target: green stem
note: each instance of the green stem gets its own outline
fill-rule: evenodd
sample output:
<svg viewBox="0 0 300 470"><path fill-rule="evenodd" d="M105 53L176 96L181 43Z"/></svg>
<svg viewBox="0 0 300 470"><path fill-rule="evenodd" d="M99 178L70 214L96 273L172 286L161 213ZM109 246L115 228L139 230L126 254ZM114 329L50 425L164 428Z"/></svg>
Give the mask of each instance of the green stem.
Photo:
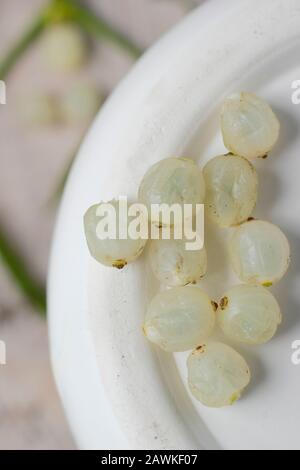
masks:
<svg viewBox="0 0 300 470"><path fill-rule="evenodd" d="M56 205L60 200L62 195L71 169L73 165L75 159L79 151L87 131L91 124L94 119L94 116L87 124L84 129L78 143L75 148L70 157L59 179L58 183L55 187L53 193L50 197L49 203ZM99 110L104 103L108 96L103 96L102 102Z"/></svg>
<svg viewBox="0 0 300 470"><path fill-rule="evenodd" d="M28 29L20 39L0 62L0 79L4 80L17 61L29 47L40 35L45 28L50 24L61 21L74 21L87 32L117 45L136 59L142 54L142 50L137 46L126 36L107 23L104 19L94 13L86 7L73 0L52 0L48 6L41 12L36 20Z"/></svg>
<svg viewBox="0 0 300 470"><path fill-rule="evenodd" d="M41 33L43 31L45 24L43 15L40 15L34 23L30 25L30 26L19 41L12 48L0 63L0 79L4 80L11 69L27 49Z"/></svg>
<svg viewBox="0 0 300 470"><path fill-rule="evenodd" d="M144 52L130 39L128 37L117 30L111 25L106 22L101 16L95 14L89 9L83 5L73 0L58 0L58 3L64 4L67 9L69 6L70 14L70 18L88 32L88 33L104 39L120 47L136 59Z"/></svg>
<svg viewBox="0 0 300 470"><path fill-rule="evenodd" d="M39 286L31 276L22 257L15 251L1 227L0 228L0 256L11 275L15 280L19 288L25 296L35 308L37 308L41 314L45 314L46 308L46 298L45 289Z"/></svg>
<svg viewBox="0 0 300 470"><path fill-rule="evenodd" d="M76 151L72 155L69 161L63 170L62 174L59 179L58 183L55 187L54 190L49 199L49 204L54 206L58 204L58 203L61 199L69 174L74 162L74 160L76 156L79 149L79 146Z"/></svg>

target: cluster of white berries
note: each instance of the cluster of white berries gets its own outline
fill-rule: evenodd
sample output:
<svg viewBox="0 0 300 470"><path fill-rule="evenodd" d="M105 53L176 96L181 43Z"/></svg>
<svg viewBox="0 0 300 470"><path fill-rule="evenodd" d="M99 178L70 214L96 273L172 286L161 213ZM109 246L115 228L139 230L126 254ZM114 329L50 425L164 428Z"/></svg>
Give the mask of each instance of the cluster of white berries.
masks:
<svg viewBox="0 0 300 470"><path fill-rule="evenodd" d="M290 249L287 239L280 229L271 223L250 218L257 199L258 181L256 171L249 159L266 156L274 146L279 136L279 122L269 105L251 93L237 93L227 98L223 105L221 115L221 126L225 145L231 153L215 157L207 163L202 172L191 159L179 158L169 158L155 164L145 175L139 187L138 200L149 208L153 204L205 204L205 209L211 221L221 227L235 227L229 243L229 258L233 269L243 283L234 287L224 294L217 305L199 287L186 284L195 284L205 275L207 267L207 256L205 248L197 251L186 251L185 239L149 240L149 257L154 275L167 288L155 296L148 308L143 328L146 337L165 351L174 352L193 350L187 360L189 388L194 397L207 406L220 407L233 404L250 381L250 372L246 361L231 347L220 342L208 341L217 321L227 339L247 344L256 345L266 343L274 336L281 321L280 306L267 288L282 278L288 267L290 259ZM85 227L88 244L92 256L105 265L121 267L137 258L142 252L146 242L139 240L100 240L96 238L97 212L98 205L89 209L85 216ZM160 224L159 220L150 222Z"/></svg>

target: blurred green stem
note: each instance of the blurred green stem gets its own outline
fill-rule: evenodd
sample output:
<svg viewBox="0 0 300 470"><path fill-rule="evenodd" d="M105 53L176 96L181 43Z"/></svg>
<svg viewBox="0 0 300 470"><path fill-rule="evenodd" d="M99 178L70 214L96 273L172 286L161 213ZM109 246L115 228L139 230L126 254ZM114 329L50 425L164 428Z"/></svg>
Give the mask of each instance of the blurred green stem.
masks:
<svg viewBox="0 0 300 470"><path fill-rule="evenodd" d="M52 0L48 6L42 11L34 22L12 48L0 63L0 79L4 80L17 61L29 47L40 35L47 26L56 22L69 21L73 21L88 33L112 43L119 47L136 59L141 55L142 50L137 46L126 36L107 23L104 19L94 13L82 4L74 0Z"/></svg>
<svg viewBox="0 0 300 470"><path fill-rule="evenodd" d="M105 40L116 45L136 59L141 55L142 50L137 46L126 36L107 23L104 19L99 16L94 14L91 10L75 0L51 0L51 1L7 54L0 63L0 79L4 80L18 60L30 46L41 34L48 25L58 22L67 21L73 21L88 33ZM45 290L39 286L31 276L21 256L14 249L0 227L0 256L9 271L23 293L26 297L40 312L45 313L46 309L46 297ZM64 181L60 183L63 185Z"/></svg>
<svg viewBox="0 0 300 470"><path fill-rule="evenodd" d="M43 31L45 24L43 15L40 15L35 21L28 29L21 38L12 48L0 63L0 79L4 80L11 69L27 49L41 33Z"/></svg>
<svg viewBox="0 0 300 470"><path fill-rule="evenodd" d="M144 52L126 36L117 30L111 25L107 23L104 19L97 14L95 14L81 3L77 2L74 0L56 0L56 3L60 3L70 10L70 19L72 20L82 27L88 33L94 35L99 38L102 38L120 47L136 59Z"/></svg>
<svg viewBox="0 0 300 470"><path fill-rule="evenodd" d="M45 289L39 286L29 273L25 263L20 255L12 246L1 227L0 228L0 257L22 292L30 303L42 314L44 315L46 311L46 298Z"/></svg>
<svg viewBox="0 0 300 470"><path fill-rule="evenodd" d="M63 170L62 176L59 178L59 182L58 183L55 187L53 193L49 199L49 204L52 205L56 206L59 202L60 201L68 178L76 156L78 152L80 146L78 146L75 152L71 155L70 159Z"/></svg>

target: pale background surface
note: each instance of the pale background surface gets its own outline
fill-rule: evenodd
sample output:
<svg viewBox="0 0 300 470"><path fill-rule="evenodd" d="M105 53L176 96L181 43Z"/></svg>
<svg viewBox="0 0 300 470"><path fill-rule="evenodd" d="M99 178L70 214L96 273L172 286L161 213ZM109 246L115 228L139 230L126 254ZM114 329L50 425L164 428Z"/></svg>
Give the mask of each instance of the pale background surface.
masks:
<svg viewBox="0 0 300 470"><path fill-rule="evenodd" d="M83 126L59 126L42 129L29 129L19 120L18 111L21 98L37 90L57 91L62 92L72 80L78 79L79 73L61 76L50 74L41 59L38 43L17 65L7 81L7 106L0 106L0 220L24 256L36 277L42 280L46 279L48 254L55 215L55 209L49 200L83 132ZM19 294L0 264L0 340L5 340L7 347L7 366L0 366L0 449L69 449L75 446L64 418L53 382L49 361L47 331L46 323L35 314ZM196 1L190 0L90 0L90 4L111 22L130 35L137 43L145 48L180 19ZM92 60L86 68L80 72L80 76L90 78L100 85L104 92L109 93L131 66L131 61L118 50L99 44ZM0 57L45 2L44 0L1 0L0 31Z"/></svg>

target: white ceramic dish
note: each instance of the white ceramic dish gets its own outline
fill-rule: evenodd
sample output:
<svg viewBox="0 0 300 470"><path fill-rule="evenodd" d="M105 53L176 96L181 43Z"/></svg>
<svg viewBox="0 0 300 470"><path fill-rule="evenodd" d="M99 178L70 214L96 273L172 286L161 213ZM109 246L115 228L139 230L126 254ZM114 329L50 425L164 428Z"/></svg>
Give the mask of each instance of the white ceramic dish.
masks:
<svg viewBox="0 0 300 470"><path fill-rule="evenodd" d="M299 291L300 258L299 254L300 220L297 213L300 197L299 181L300 161L298 156L300 107L292 104L292 81L299 79L300 27L300 5L298 0L226 0L226 12L222 0L210 0L202 5L147 53L118 88L97 118L82 147L67 185L58 219L53 247L49 280L49 315L52 359L55 376L65 409L77 442L81 448L111 449L120 448L193 449L300 449L299 424L300 367L291 364L292 342L300 338ZM82 216L88 206L97 201L124 194L134 199L140 179L148 167L156 161L167 156L184 154L195 158L201 166L211 157L224 151L219 129L218 110L221 101L230 91L243 89L256 92L271 102L282 123L280 143L269 159L257 163L260 179L260 191L257 215L279 224L290 238L292 252L292 265L286 278L273 289L283 309L284 323L277 337L268 345L258 348L240 348L251 365L253 376L252 384L242 400L233 407L220 410L207 409L192 399L186 388L185 354L169 355L155 352L142 336L140 329L147 301L158 288L143 258L121 272L100 266L90 259L83 235ZM236 281L225 267L224 240L228 232L207 228L206 241L209 258L209 274L202 284L216 300L227 287Z"/></svg>

